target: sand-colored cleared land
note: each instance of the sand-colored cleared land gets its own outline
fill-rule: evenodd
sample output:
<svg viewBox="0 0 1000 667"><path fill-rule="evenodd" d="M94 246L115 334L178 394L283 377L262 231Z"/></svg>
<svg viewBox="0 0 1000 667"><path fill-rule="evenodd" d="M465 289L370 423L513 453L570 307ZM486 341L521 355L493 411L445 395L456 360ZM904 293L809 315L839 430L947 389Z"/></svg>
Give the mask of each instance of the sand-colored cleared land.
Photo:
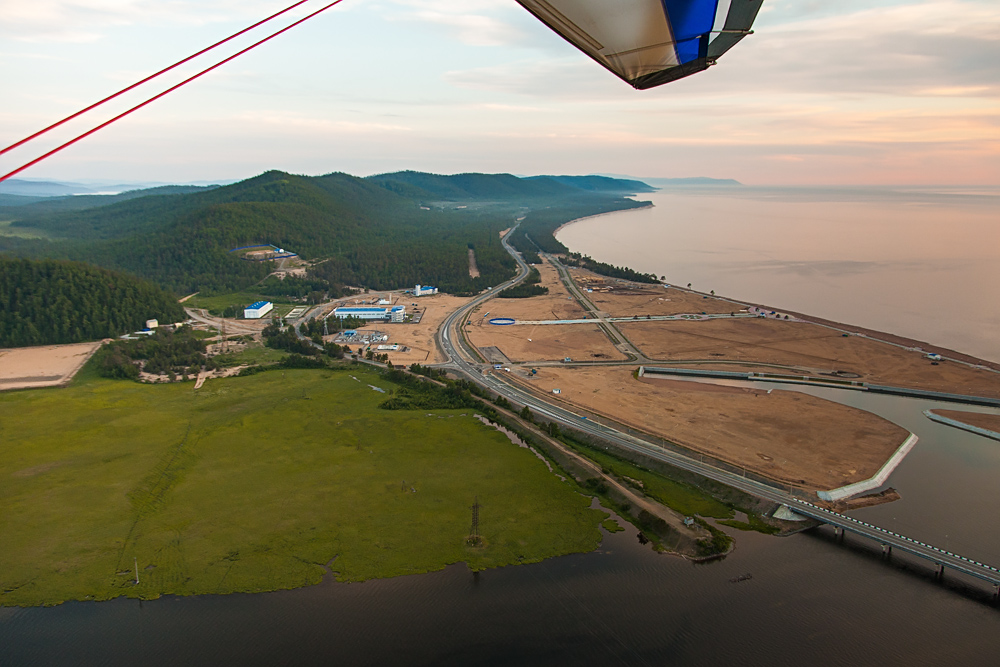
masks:
<svg viewBox="0 0 1000 667"><path fill-rule="evenodd" d="M544 367L528 384L550 395L554 388L562 390L558 399L662 437L686 447L783 482L814 490L835 488L872 477L906 438L908 431L876 415L797 392L776 390L770 391L724 387L677 380L635 379L631 368L576 368Z"/></svg>
<svg viewBox="0 0 1000 667"><path fill-rule="evenodd" d="M980 413L961 411L936 409L931 411L935 414L976 427L998 433L1000 433L1000 415L996 414Z"/></svg>
<svg viewBox="0 0 1000 667"><path fill-rule="evenodd" d="M57 386L68 383L79 370L100 346L101 342L84 343L23 348L0 349L0 391L7 390Z"/></svg>
<svg viewBox="0 0 1000 667"><path fill-rule="evenodd" d="M557 325L493 326L487 323L475 324L465 331L471 343L479 348L496 347L512 362L562 361L567 356L575 361L598 360L625 360L625 356L614 347L597 324Z"/></svg>
<svg viewBox="0 0 1000 667"><path fill-rule="evenodd" d="M836 331L806 322L750 318L737 320L685 321L640 321L618 324L623 333L650 358L664 360L702 360L739 361L790 366L817 372L843 371L856 374L865 382L955 393L995 397L1000 396L1000 376L992 372L945 361L935 365L921 353L860 336L844 336ZM732 371L741 367L729 365Z"/></svg>
<svg viewBox="0 0 1000 667"><path fill-rule="evenodd" d="M360 331L381 331L390 335L389 344L400 344L410 349L406 352L397 351L379 352L388 354L391 363L404 365L434 363L446 361L435 343L436 332L446 317L469 301L469 297L458 297L441 293L409 300L402 299L397 302L406 305L408 314L414 311L413 303L418 303L416 309L421 312L420 323L390 324L381 323L364 327ZM327 340L333 340L336 336L330 336Z"/></svg>
<svg viewBox="0 0 1000 667"><path fill-rule="evenodd" d="M627 358L615 348L597 324L555 325L526 325L504 326L490 325L489 320L495 318L512 318L516 320L557 320L586 318L586 312L570 295L560 280L557 271L547 262L535 266L539 271L542 285L549 289L549 293L541 296L519 299L493 299L476 309L468 319L473 323L465 328L470 342L479 348L496 347L509 359L516 362L553 360L560 361L567 357L577 360L619 360Z"/></svg>
<svg viewBox="0 0 1000 667"><path fill-rule="evenodd" d="M739 312L742 306L716 298L703 296L675 288L665 288L659 285L651 286L640 286L635 283L620 282L610 278L604 278L580 269L570 269L574 280L594 306L611 317L625 317L653 315L697 314L704 313L713 314Z"/></svg>
<svg viewBox="0 0 1000 667"><path fill-rule="evenodd" d="M581 319L588 316L581 306L573 299L560 280L556 269L546 262L534 266L539 272L541 280L540 284L549 290L548 294L529 298L512 299L498 298L490 300L473 312L471 318L474 324L481 320L485 313L489 312L487 319L499 317L507 317L519 320L548 320Z"/></svg>

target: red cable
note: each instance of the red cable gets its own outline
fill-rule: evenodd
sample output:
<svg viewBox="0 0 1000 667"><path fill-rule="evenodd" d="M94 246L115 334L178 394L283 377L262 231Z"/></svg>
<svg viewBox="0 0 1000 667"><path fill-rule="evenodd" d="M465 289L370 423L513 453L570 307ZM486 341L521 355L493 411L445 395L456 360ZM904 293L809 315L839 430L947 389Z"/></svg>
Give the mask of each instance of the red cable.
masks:
<svg viewBox="0 0 1000 667"><path fill-rule="evenodd" d="M290 6L240 31L169 66L61 120L1 150L0 156L68 122L93 109L126 93L147 82L182 65L205 53L218 47L268 22L309 1L310 0L300 0Z"/></svg>
<svg viewBox="0 0 1000 667"><path fill-rule="evenodd" d="M137 105L46 153L39 157L0 177L0 182L4 181L102 129L160 98L214 70L228 62L306 21L338 4L344 0L336 0L297 21L249 46L227 58L209 67Z"/></svg>

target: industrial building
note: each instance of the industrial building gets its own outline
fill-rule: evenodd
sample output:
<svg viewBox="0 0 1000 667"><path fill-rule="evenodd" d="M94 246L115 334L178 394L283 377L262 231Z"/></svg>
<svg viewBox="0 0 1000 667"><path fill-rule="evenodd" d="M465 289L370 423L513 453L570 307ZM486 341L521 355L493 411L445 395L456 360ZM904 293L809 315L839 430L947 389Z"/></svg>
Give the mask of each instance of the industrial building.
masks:
<svg viewBox="0 0 1000 667"><path fill-rule="evenodd" d="M405 306L395 306L391 307L341 307L334 309L333 316L339 318L353 317L364 320L376 320L400 323L404 321L405 313Z"/></svg>
<svg viewBox="0 0 1000 667"><path fill-rule="evenodd" d="M244 319L260 319L274 308L272 302L263 301L258 301L244 309Z"/></svg>
<svg viewBox="0 0 1000 667"><path fill-rule="evenodd" d="M438 288L431 286L424 286L417 284L413 292L414 296L421 296L437 294L438 292Z"/></svg>

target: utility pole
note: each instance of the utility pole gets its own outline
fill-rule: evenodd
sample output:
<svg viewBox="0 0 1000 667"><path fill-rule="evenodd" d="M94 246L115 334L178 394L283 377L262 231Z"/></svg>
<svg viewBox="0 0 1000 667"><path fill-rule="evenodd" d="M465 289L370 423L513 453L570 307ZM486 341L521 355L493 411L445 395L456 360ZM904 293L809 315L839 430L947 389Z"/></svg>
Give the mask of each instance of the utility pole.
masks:
<svg viewBox="0 0 1000 667"><path fill-rule="evenodd" d="M478 495L472 507L472 521L471 532L468 541L471 545L477 545L481 542L481 538L479 526L479 511L481 506L478 502Z"/></svg>

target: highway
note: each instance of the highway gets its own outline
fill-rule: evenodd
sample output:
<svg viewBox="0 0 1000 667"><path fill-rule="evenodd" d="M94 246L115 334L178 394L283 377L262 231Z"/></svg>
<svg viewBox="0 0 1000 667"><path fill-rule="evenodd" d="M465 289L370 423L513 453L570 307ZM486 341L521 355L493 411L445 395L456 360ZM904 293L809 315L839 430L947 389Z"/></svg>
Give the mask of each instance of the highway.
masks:
<svg viewBox="0 0 1000 667"><path fill-rule="evenodd" d="M450 362L438 365L460 372L471 380L519 405L526 405L535 413L562 426L581 431L619 449L636 453L698 475L774 503L785 505L798 514L868 538L882 545L900 550L993 584L1000 593L1000 570L988 565L798 499L783 490L713 466L671 450L667 450L651 442L586 418L558 405L553 404L504 380L503 373L493 373L492 365L475 362L476 355L466 347L460 329L471 311L504 289L522 282L527 276L530 268L506 241L507 235L501 243L518 263L519 273L516 277L475 298L447 318L438 332L438 341Z"/></svg>

